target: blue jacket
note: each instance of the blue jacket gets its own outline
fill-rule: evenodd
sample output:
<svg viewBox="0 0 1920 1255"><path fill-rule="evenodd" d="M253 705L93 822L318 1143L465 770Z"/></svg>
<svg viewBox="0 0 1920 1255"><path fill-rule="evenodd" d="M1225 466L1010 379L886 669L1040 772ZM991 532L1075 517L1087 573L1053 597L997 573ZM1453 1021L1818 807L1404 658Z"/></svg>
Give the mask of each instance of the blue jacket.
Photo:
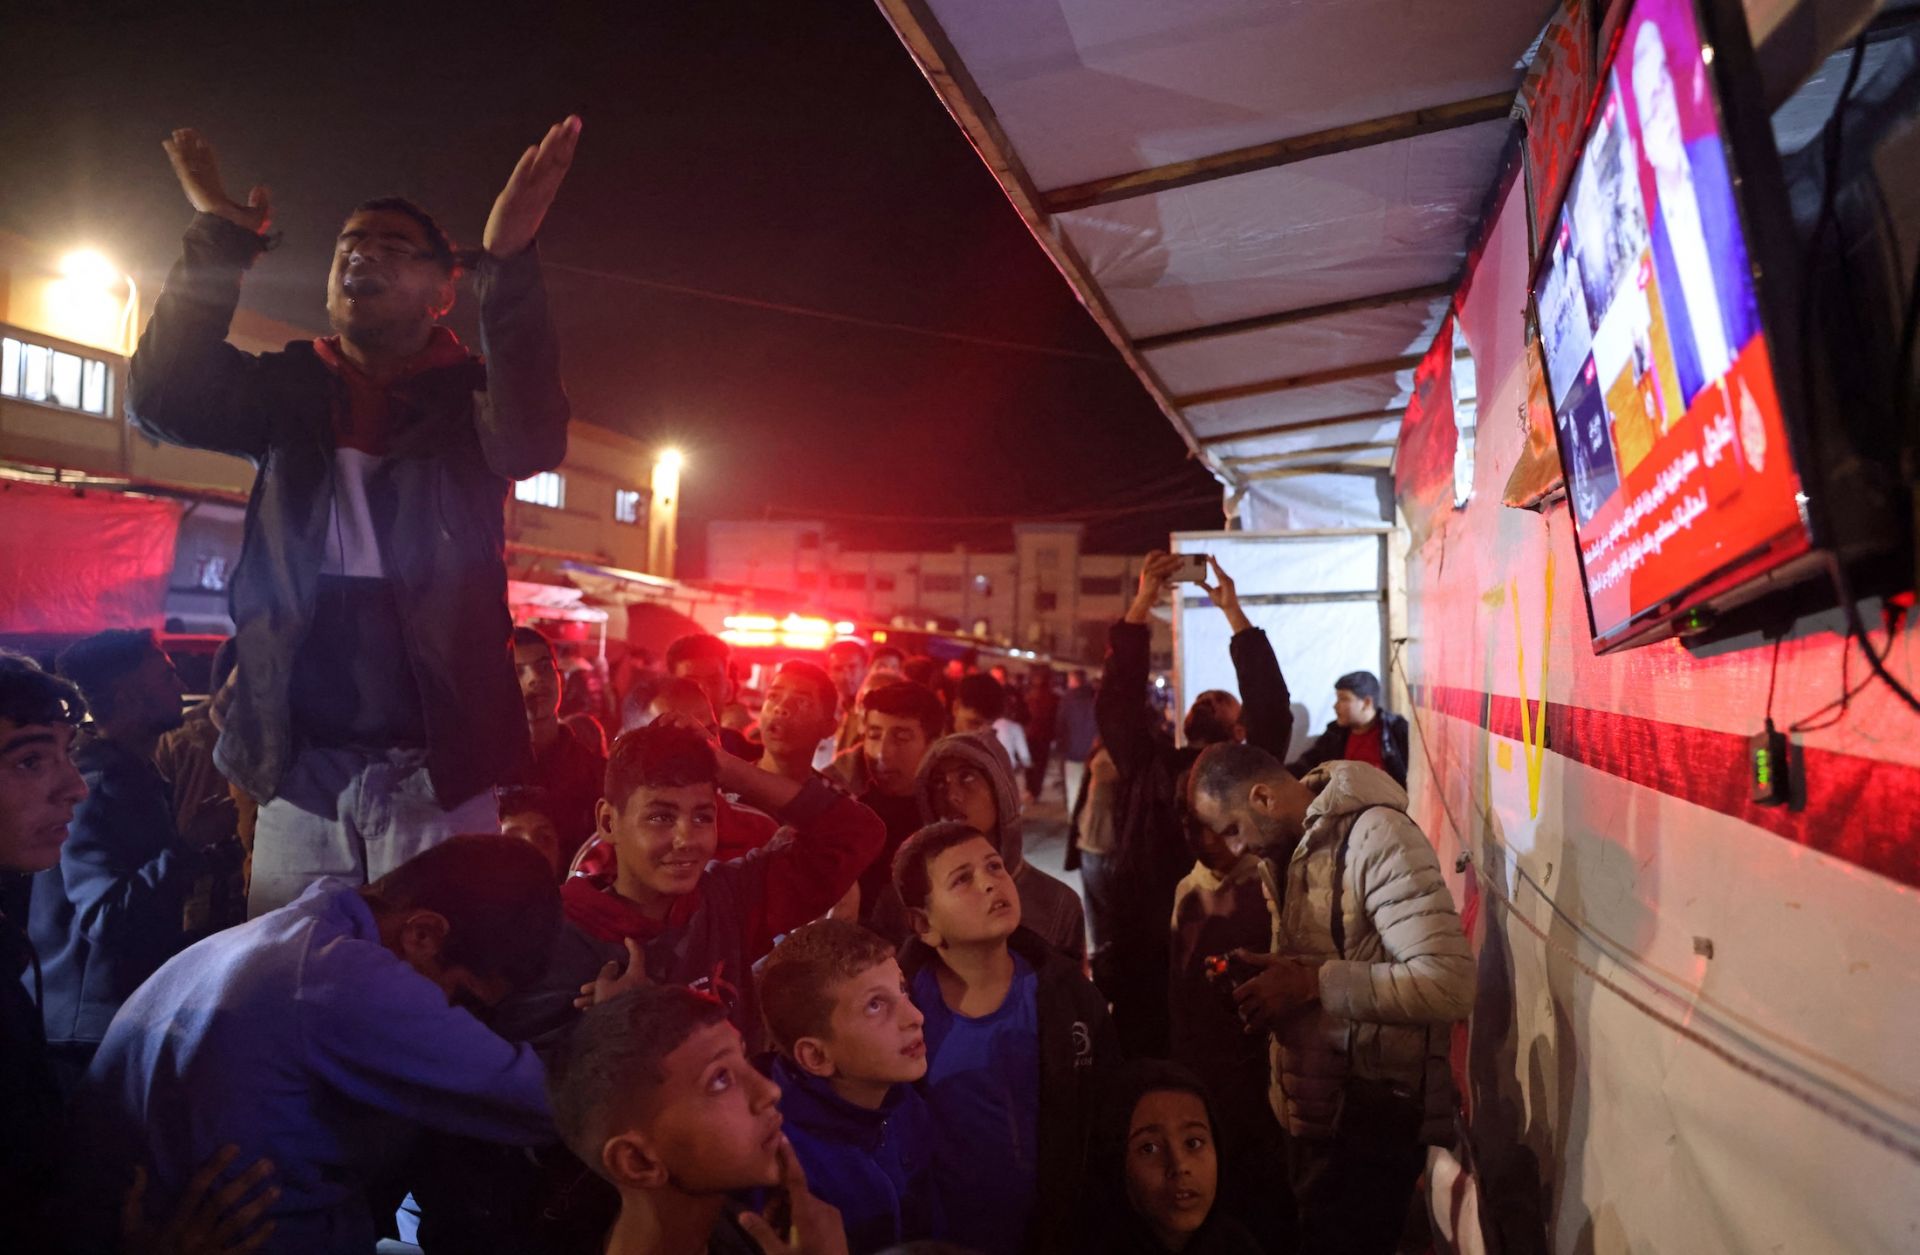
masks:
<svg viewBox="0 0 1920 1255"><path fill-rule="evenodd" d="M134 1163L145 1161L150 1171L148 1215L168 1216L195 1169L228 1142L239 1147L234 1173L264 1155L274 1162L280 1196L266 1214L277 1223L266 1252L366 1254L376 1244L367 1190L420 1127L524 1146L554 1138L542 1066L530 1047L502 1040L381 943L374 915L356 888L323 879L290 905L203 940L165 964L117 1014L76 1097L75 1159L69 1179L82 1249L112 1249L105 1238Z"/></svg>
<svg viewBox="0 0 1920 1255"><path fill-rule="evenodd" d="M786 1133L803 1167L810 1191L841 1210L851 1255L869 1255L901 1243L934 1238L938 1228L933 1172L935 1130L926 1103L911 1085L895 1085L880 1110L868 1110L840 1098L826 1081L806 1073L782 1057L776 1060L771 1071L782 1092L781 1104Z"/></svg>
<svg viewBox="0 0 1920 1255"><path fill-rule="evenodd" d="M98 1043L124 1000L185 944L184 900L200 860L176 836L170 790L153 764L114 742L91 736L76 748L73 756L89 790L75 814L58 864L34 876L28 930L42 963L43 1011L47 1040L54 1043Z"/></svg>

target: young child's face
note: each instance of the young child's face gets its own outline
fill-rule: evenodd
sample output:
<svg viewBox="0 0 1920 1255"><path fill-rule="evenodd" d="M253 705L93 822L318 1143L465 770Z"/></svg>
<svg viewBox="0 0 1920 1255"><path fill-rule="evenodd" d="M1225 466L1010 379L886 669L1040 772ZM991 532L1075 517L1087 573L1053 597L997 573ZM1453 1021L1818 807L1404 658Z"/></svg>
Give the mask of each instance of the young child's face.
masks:
<svg viewBox="0 0 1920 1255"><path fill-rule="evenodd" d="M1140 1098L1130 1120L1124 1163L1124 1175L1129 1199L1135 1211L1145 1219L1163 1244L1177 1250L1206 1220L1216 1197L1218 1165L1212 1130L1204 1103L1197 1095L1182 1091L1153 1091Z"/></svg>
<svg viewBox="0 0 1920 1255"><path fill-rule="evenodd" d="M630 897L674 898L692 892L717 846L717 791L711 783L672 787L635 789L623 808L616 811L604 798L599 805L602 832L617 849L620 891Z"/></svg>
<svg viewBox="0 0 1920 1255"><path fill-rule="evenodd" d="M1020 903L1013 879L996 847L985 837L975 837L940 853L928 863L930 889L925 914L933 944L974 944L1009 938L1020 924Z"/></svg>
<svg viewBox="0 0 1920 1255"><path fill-rule="evenodd" d="M662 1060L662 1077L643 1128L652 1158L665 1169L668 1181L686 1194L710 1194L778 1184L780 1173L778 1156L782 1118L777 1106L781 1090L747 1061L737 1029L723 1021L697 1030Z"/></svg>
<svg viewBox="0 0 1920 1255"><path fill-rule="evenodd" d="M919 1081L928 1070L923 1032L924 1017L909 998L907 983L896 960L888 958L854 977L835 984L830 991L835 1002L823 1046L836 1074L857 1081L888 1084Z"/></svg>

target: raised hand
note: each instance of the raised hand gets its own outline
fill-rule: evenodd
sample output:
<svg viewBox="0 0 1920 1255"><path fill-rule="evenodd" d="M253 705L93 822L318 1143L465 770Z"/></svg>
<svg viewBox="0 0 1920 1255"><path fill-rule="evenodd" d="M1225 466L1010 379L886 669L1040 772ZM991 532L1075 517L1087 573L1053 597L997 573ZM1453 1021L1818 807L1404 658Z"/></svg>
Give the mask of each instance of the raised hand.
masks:
<svg viewBox="0 0 1920 1255"><path fill-rule="evenodd" d="M1164 596L1171 579L1183 561L1182 556L1155 550L1146 556L1140 572L1138 590L1134 601L1125 617L1128 622L1143 624L1148 621L1151 611Z"/></svg>
<svg viewBox="0 0 1920 1255"><path fill-rule="evenodd" d="M256 185L250 190L246 204L237 204L226 192L214 150L195 129L185 128L173 131L163 144L177 179L194 209L221 217L256 233L265 234L270 218L270 192L264 185Z"/></svg>
<svg viewBox="0 0 1920 1255"><path fill-rule="evenodd" d="M483 248L495 257L504 258L520 253L532 243L570 166L581 128L581 119L575 114L552 126L539 144L526 149L493 205L483 233Z"/></svg>
<svg viewBox="0 0 1920 1255"><path fill-rule="evenodd" d="M1201 585L1214 605L1224 612L1233 631L1237 633L1252 626L1241 607L1235 582L1222 568L1216 558L1209 555L1206 560L1214 576L1214 583Z"/></svg>
<svg viewBox="0 0 1920 1255"><path fill-rule="evenodd" d="M652 983L647 974L643 949L635 937L624 938L628 961L623 971L617 959L604 964L594 980L582 985L574 1003L577 1009L584 1010L608 1001L624 993Z"/></svg>

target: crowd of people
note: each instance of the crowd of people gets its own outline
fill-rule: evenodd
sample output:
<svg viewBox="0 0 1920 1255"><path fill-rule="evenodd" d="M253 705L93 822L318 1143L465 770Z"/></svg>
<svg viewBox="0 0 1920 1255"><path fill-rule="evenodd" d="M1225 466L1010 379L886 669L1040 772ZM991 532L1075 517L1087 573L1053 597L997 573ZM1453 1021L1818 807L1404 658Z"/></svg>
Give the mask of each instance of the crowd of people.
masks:
<svg viewBox="0 0 1920 1255"><path fill-rule="evenodd" d="M206 143L179 131L165 145L197 216L132 365L130 412L155 437L249 456L260 468L232 599L236 631L217 656L207 698L183 713L180 677L152 632L110 629L70 645L52 668L0 654L0 1110L0 1247L25 1252L371 1252L646 1253L1394 1252L1426 1154L1452 1128L1451 1032L1473 1002L1474 963L1432 849L1406 809L1406 731L1366 672L1339 681L1335 724L1292 764L1292 699L1272 648L1216 562L1202 587L1230 625L1238 691L1201 693L1175 731L1151 706L1150 625L1181 560L1150 554L1099 677L992 674L852 642L774 668L757 711L743 701L726 642L696 634L615 680L509 617L500 512L511 481L558 463L568 418L533 240L580 135L570 118L522 156L472 256L408 201L368 201L343 226L327 292L336 335L255 359L223 342L245 268L267 244L267 195L230 199ZM1058 761L1076 887L1026 857L1027 817ZM478 276L483 357L470 354L439 324L463 267Z"/></svg>

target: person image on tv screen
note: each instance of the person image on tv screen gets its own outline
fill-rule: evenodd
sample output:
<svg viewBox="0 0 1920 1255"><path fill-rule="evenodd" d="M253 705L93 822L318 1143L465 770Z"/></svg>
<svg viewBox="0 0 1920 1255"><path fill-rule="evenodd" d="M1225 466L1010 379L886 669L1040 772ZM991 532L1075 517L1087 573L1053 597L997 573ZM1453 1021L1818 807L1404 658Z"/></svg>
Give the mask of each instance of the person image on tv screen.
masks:
<svg viewBox="0 0 1920 1255"><path fill-rule="evenodd" d="M1645 159L1653 172L1656 191L1654 251L1659 283L1667 305L1669 326L1683 401L1689 406L1702 387L1721 378L1758 325L1746 251L1725 156L1718 135L1711 130L1690 141L1684 136L1679 96L1661 28L1650 18L1641 24L1632 41L1630 73Z"/></svg>

